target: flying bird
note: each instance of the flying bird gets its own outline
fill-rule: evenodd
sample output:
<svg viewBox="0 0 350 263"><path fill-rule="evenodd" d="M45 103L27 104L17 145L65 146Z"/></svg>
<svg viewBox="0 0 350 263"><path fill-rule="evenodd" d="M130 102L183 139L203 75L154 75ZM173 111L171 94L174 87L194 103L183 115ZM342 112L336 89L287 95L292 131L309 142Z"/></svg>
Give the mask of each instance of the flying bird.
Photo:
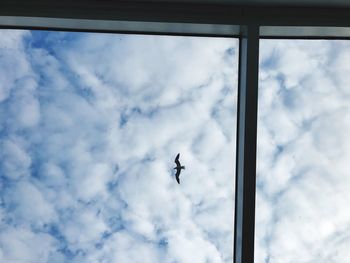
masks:
<svg viewBox="0 0 350 263"><path fill-rule="evenodd" d="M175 159L176 167L173 169L176 169L176 175L175 173L176 180L178 183L179 185L180 183L180 179L179 177L182 169L185 169L185 166L181 166L180 162L179 161L180 153L178 153Z"/></svg>

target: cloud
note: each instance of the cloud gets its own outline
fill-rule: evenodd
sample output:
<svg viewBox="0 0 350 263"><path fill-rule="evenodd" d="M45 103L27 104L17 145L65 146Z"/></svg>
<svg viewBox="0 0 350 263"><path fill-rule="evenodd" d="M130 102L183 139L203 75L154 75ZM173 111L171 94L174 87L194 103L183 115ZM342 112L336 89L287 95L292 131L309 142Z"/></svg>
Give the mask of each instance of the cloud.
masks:
<svg viewBox="0 0 350 263"><path fill-rule="evenodd" d="M0 167L3 175L5 177L13 179L17 179L21 177L26 176L30 173L29 169L31 164L31 158L28 154L24 148L24 141L16 137L11 139L3 139L0 141L2 150L0 154L2 161L2 163Z"/></svg>
<svg viewBox="0 0 350 263"><path fill-rule="evenodd" d="M39 262L48 262L51 253L55 248L55 240L49 235L45 233L33 232L25 228L19 227L5 227L1 229L0 242L1 246L0 253L0 257L1 261L6 262L11 262L15 263L26 262L30 263Z"/></svg>
<svg viewBox="0 0 350 263"><path fill-rule="evenodd" d="M345 60L349 52L349 41L262 40L261 45L258 138L258 169L257 188L255 258L257 262L346 262L350 252L344 248L349 246L349 226L350 214L347 208L350 196L348 192L349 186L348 165L350 146L348 142L348 133L350 126L348 108L349 102L347 78L348 72Z"/></svg>
<svg viewBox="0 0 350 263"><path fill-rule="evenodd" d="M41 31L1 30L0 55L7 58L1 61L6 77L0 89L1 192L0 255L5 262L232 262L234 194L235 140L237 88L237 55L238 41L233 39L52 32ZM181 176L181 186L173 178L174 158L179 151L186 169ZM11 247L5 243L12 239Z"/></svg>

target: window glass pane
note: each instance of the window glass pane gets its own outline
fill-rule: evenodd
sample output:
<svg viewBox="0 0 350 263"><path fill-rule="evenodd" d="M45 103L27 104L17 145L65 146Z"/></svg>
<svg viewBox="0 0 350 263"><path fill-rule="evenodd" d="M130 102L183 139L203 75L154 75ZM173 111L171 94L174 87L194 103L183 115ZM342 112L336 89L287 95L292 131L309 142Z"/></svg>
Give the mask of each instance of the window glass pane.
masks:
<svg viewBox="0 0 350 263"><path fill-rule="evenodd" d="M350 176L349 172L350 150L350 63L350 41L302 40L261 40L258 127L258 157L256 217L256 262L345 262L349 261L350 231Z"/></svg>
<svg viewBox="0 0 350 263"><path fill-rule="evenodd" d="M227 262L232 262L235 148L238 43L237 39L86 33L9 30L0 30L0 262ZM180 153L179 161L186 169L180 169L180 185L175 178L175 156Z"/></svg>

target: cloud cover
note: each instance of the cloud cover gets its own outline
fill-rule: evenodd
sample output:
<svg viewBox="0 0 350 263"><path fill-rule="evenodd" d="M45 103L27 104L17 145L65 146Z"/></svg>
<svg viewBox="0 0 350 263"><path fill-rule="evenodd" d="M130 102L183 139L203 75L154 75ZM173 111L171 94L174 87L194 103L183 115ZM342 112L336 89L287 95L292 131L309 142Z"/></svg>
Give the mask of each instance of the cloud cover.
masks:
<svg viewBox="0 0 350 263"><path fill-rule="evenodd" d="M293 40L262 40L260 50L259 118L258 127L258 164L257 187L255 257L256 262L349 262L350 228L350 211L348 207L350 199L350 180L349 171L350 145L349 141L350 121L350 84L349 71L350 46L349 41Z"/></svg>
<svg viewBox="0 0 350 263"><path fill-rule="evenodd" d="M232 261L235 148L237 77L237 39L227 39L75 33L11 30L0 30L0 201L0 262L9 262L228 262ZM175 155L179 152L186 168L181 178L181 185L177 185L172 175Z"/></svg>

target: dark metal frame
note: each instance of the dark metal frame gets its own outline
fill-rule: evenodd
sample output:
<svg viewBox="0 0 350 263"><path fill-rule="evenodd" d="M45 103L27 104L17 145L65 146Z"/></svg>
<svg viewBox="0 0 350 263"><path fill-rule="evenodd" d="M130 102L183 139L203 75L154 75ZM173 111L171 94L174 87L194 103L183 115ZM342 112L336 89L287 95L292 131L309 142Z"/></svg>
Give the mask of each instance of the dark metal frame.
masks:
<svg viewBox="0 0 350 263"><path fill-rule="evenodd" d="M304 6L245 6L228 4L190 3L157 2L144 0L140 2L131 0L127 1L97 0L61 0L57 2L42 0L3 0L0 4L0 28L23 28L77 31L110 32L142 34L181 35L201 36L240 37L238 108L237 136L236 175L234 258L234 263L254 263L255 194L256 176L257 105L258 101L258 82L259 38L295 38L350 39L350 6L337 7L327 6L310 7Z"/></svg>
<svg viewBox="0 0 350 263"><path fill-rule="evenodd" d="M238 263L249 262L254 262L254 239L255 217L255 199L256 177L256 151L257 129L258 80L259 44L259 27L256 25L248 25L242 27L239 50L239 65L238 98L236 162L236 180L235 203L235 215L234 262Z"/></svg>

